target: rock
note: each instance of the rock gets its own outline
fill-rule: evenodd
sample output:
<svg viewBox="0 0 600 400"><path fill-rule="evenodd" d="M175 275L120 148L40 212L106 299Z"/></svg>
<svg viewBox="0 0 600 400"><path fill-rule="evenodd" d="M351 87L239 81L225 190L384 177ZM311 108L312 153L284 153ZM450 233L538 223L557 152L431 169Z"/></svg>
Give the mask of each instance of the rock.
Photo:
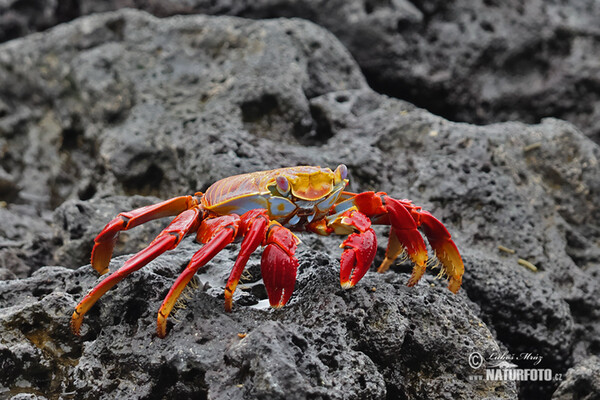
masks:
<svg viewBox="0 0 600 400"><path fill-rule="evenodd" d="M365 87L365 82L347 51L327 32L310 23L301 21L275 21L257 22L232 18L215 19L204 16L159 20L144 13L127 11L84 19L74 24L62 26L46 34L3 44L0 58L0 81L4 82L0 98L9 99L10 108L0 120L0 132L6 132L7 142L3 165L23 187L16 202L26 201L45 207L56 207L67 199L85 200L101 194L141 193L167 197L185 190L204 190L221 175L215 174L215 165L222 165L229 174L268 166L265 161L285 163L289 160L271 153L260 153L258 142L265 139L290 141L294 143L320 142L308 102L310 98L336 90ZM30 72L25 76L13 65L19 65ZM232 134L221 138L225 126ZM36 93L24 98L22 93ZM37 106L41 102L49 107Z"/></svg>
<svg viewBox="0 0 600 400"><path fill-rule="evenodd" d="M46 29L59 23L67 21L79 16L79 6L77 1L59 1L55 0L47 1L36 1L24 2L16 0L7 0L0 3L0 42L20 37L30 33Z"/></svg>
<svg viewBox="0 0 600 400"><path fill-rule="evenodd" d="M408 274L369 274L356 290L344 291L338 284L336 260L308 249L302 251L297 291L288 307L278 311L235 303L234 313L228 314L223 311L222 293L226 276L236 254L235 250L224 250L198 277L198 289L186 289L187 305L170 318L170 332L164 341L155 336L156 310L175 277L199 246L191 240L185 240L178 250L166 254L130 276L103 297L87 315L80 339L68 332L69 316L76 303L87 289L99 281L89 265L74 271L57 267L42 268L27 279L0 282L0 325L3 366L0 376L0 393L6 395L8 390L42 392L51 397L75 392L80 399L96 398L108 392L121 398L171 398L175 396L244 399L256 398L299 399L312 396L339 399L383 398L387 395L425 398L433 396L441 390L449 396L467 398L477 392L491 399L516 398L516 387L512 382L468 381L471 370L465 357L475 349L499 350L488 329L470 309L472 305L463 294L455 296L444 288L424 285L418 291L404 287ZM116 257L111 267L118 268L128 257Z"/></svg>
<svg viewBox="0 0 600 400"><path fill-rule="evenodd" d="M555 373L564 373L571 363L595 351L597 345L599 284L597 273L599 233L595 225L598 215L599 148L571 126L556 120L544 120L541 125L503 124L481 127L453 124L425 113L408 104L391 100L363 91L347 92L340 103L340 93L327 94L312 101L334 131L334 139L347 144L342 154L352 154L348 167L364 185L357 190L375 187L413 199L454 228L450 229L460 248L480 249L471 259L470 250L462 250L466 261L466 271L463 282L470 299L480 305L483 319L496 329L497 336L514 356L526 352L540 355ZM543 383L522 382L521 396L537 398L550 396L558 382ZM536 274L517 264L519 258L530 261L539 268ZM498 251L498 244L513 249L518 254L509 256ZM370 132L369 136L356 141L354 132ZM579 259L571 254L588 254ZM592 218L581 218L581 210L586 215Z"/></svg>
<svg viewBox="0 0 600 400"><path fill-rule="evenodd" d="M38 7L44 12L34 12L37 8L19 7L19 2L8 1L0 25L5 28L4 40L47 27L82 14L108 11L123 7L139 7L159 16L202 13L234 15L253 18L296 17L310 20L332 31L351 52L358 62L372 86L379 91L414 103L448 119L479 124L511 120L536 123L546 116L569 120L596 142L600 144L600 97L599 86L600 66L593 57L599 46L597 21L600 17L600 8L594 0L571 2L528 1L526 5L519 1L457 1L451 3L435 1L413 2L398 0L388 2L355 0L322 1L318 0L213 1L199 0L182 2L169 0L140 2L119 0L101 1L82 0L57 4L48 1Z"/></svg>
<svg viewBox="0 0 600 400"><path fill-rule="evenodd" d="M15 277L25 277L40 266L47 264L52 260L52 251L55 246L52 229L49 225L50 214L49 210L38 212L28 206L20 205L12 205L6 208L0 207L0 253L0 268L8 271L2 275L7 279Z"/></svg>
<svg viewBox="0 0 600 400"><path fill-rule="evenodd" d="M466 263L470 266L464 286L470 298L477 302L481 308L481 317L489 325L494 327L497 337L509 350L506 361L525 369L550 369L555 374L564 374L565 366L572 364L572 354L575 341L574 323L577 318L572 315L568 303L553 291L553 284L548 278L542 277L537 278L519 265L506 259L501 261L479 253L471 255L467 250L463 255ZM547 394L554 390L558 381L532 383L523 382L521 386L521 395L525 398L539 397L541 391ZM495 355L483 355L488 359L503 359L502 353ZM579 324L585 322L578 320Z"/></svg>
<svg viewBox="0 0 600 400"><path fill-rule="evenodd" d="M22 277L41 266L56 263L73 266L87 262L90 246L89 236L120 211L138 205L124 201L98 213L92 227L75 215L67 231L61 231L64 207L95 207L95 202L84 206L82 201L105 195L142 193L166 198L181 194L192 194L220 178L216 164L231 174L268 167L276 158L283 167L289 160L273 153L272 147L257 144L268 138L299 143L319 140L308 102L308 98L333 90L365 87L364 80L346 50L327 32L307 22L289 21L261 23L225 17L222 22L206 17L175 18L166 23L140 12L127 11L91 18L58 28L47 35L36 35L4 44L0 53L0 99L7 107L0 117L2 157L1 167L6 171L6 181L19 182L19 192L5 198L11 204L0 212L11 215L3 226L9 232L2 235L11 241L0 244L3 265ZM18 234L14 224L22 225L44 239L34 243ZM71 200L55 213L53 227L49 212L67 200ZM24 77L16 64L29 71ZM222 129L230 130L227 138L221 136ZM160 25L163 34L153 36ZM55 259L49 254L60 248ZM187 35L187 41L180 41L180 35ZM135 245L125 251L140 250ZM86 232L85 240L77 236Z"/></svg>
<svg viewBox="0 0 600 400"><path fill-rule="evenodd" d="M293 395L338 398L517 398L549 398L560 382L520 382L475 380L494 365L489 355L530 353L542 357L543 366L558 374L598 353L600 236L596 222L600 216L600 147L567 122L547 118L535 125L512 122L482 127L449 121L405 102L371 91L350 55L332 35L309 22L297 20L252 21L228 17L189 16L158 19L136 10L86 17L0 46L0 96L8 111L0 116L3 158L0 163L10 182L19 182L18 191L1 210L10 223L0 226L1 240L10 245L5 271L26 278L0 282L0 349L8 365L0 369L1 394L38 393L53 397L75 392L83 398L99 398L105 393L124 398L175 397L280 398ZM221 253L198 278L201 284L170 324L166 340L153 336L157 308L177 275L198 247L188 238L179 249L162 256L112 289L87 315L81 340L68 333L68 320L74 306L99 279L89 265L72 270L87 261L94 236L116 213L161 199L203 191L215 180L238 173L301 164L335 167L342 162L348 166L352 191L383 190L398 198L409 198L444 221L467 262L463 288L455 297L429 274L414 288L405 287L411 266L403 262L382 276L370 271L355 290L341 291L338 282L340 237L302 236L300 275L292 302L280 311L266 311L257 257L249 262L247 286L236 293L234 314L223 313L222 289L236 255L235 247ZM110 268L115 269L147 242L169 222L160 220L123 234ZM379 249L375 264L382 261L386 245L386 230L378 228ZM475 351L487 357L481 369L471 369L468 360ZM536 265L537 272L524 268L520 259ZM40 252L24 252L32 242ZM499 250L498 245L515 250L513 255ZM519 368L529 368L531 364L519 359Z"/></svg>
<svg viewBox="0 0 600 400"><path fill-rule="evenodd" d="M600 392L600 360L596 355L584 360L567 371L565 378L561 383L559 387L553 395L553 400L572 400L579 399L583 400L592 399L597 399Z"/></svg>

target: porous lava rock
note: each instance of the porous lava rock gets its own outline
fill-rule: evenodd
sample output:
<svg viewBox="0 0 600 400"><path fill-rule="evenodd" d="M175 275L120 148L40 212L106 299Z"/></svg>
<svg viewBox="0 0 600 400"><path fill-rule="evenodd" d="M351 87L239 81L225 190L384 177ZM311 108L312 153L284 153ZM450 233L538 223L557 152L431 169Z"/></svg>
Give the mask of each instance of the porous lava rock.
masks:
<svg viewBox="0 0 600 400"><path fill-rule="evenodd" d="M406 102L371 91L352 56L332 34L309 22L295 19L256 21L229 17L183 16L159 19L140 11L125 10L92 16L0 45L0 138L3 198L2 255L13 254L2 272L0 287L0 395L9 398L171 398L175 396L218 398L549 398L561 382L477 381L486 368L494 368L493 355L532 353L544 368L563 375L599 354L599 335L600 187L600 147L569 123L551 118L532 125L516 122L480 126L451 122ZM222 252L201 272L169 325L169 336L161 341L154 333L157 308L177 275L199 247L191 237L109 291L86 316L81 339L70 334L68 326L73 307L100 279L89 265L89 250L96 232L118 212L166 198L205 190L213 181L237 173L302 164L334 167L342 162L348 166L352 191L382 190L397 198L409 198L443 220L462 252L466 268L463 289L454 296L430 273L414 288L406 288L411 265L402 262L383 275L370 271L355 289L343 292L338 283L339 238L301 234L299 278L290 304L277 312L267 309L256 255L235 300L234 313L224 313L222 291L238 249L234 246ZM168 223L159 221L124 234L110 269L116 269ZM378 263L385 252L386 229L379 229ZM480 368L473 369L468 358L475 352L487 358ZM510 360L520 368L537 368L530 358ZM524 267L522 259L538 267L536 272Z"/></svg>
<svg viewBox="0 0 600 400"><path fill-rule="evenodd" d="M141 2L133 0L70 0L66 1L6 0L0 7L0 41L14 38L82 15L113 10L124 7L140 8L161 17L179 14L197 14L232 15L250 18L298 17L310 20L332 31L354 56L370 83L377 91L406 100L451 120L480 124L512 120L536 124L544 117L562 118L573 123L593 140L600 144L600 66L597 55L600 50L600 4L594 0L562 1L532 0L528 1L464 0L450 2L442 0L243 0L239 1L223 0L153 0Z"/></svg>

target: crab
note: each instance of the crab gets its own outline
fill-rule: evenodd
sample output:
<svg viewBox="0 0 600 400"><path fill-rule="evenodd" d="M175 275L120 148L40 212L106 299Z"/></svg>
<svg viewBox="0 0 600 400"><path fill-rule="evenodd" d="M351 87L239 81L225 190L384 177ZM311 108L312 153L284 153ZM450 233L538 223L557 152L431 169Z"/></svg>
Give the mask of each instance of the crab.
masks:
<svg viewBox="0 0 600 400"><path fill-rule="evenodd" d="M376 235L371 224L390 225L389 239L384 259L377 271L385 272L402 253L415 263L407 286L414 286L422 277L428 265L436 258L441 266L441 273L448 277L448 289L455 294L461 287L464 265L459 252L446 227L430 213L413 204L410 200L398 200L383 192L352 193L344 190L348 184L347 169L342 163L334 171L316 166L301 166L262 171L233 176L217 181L203 193L177 197L155 204L118 214L96 237L91 257L91 265L101 275L107 273L114 246L120 231L131 229L150 220L170 216L176 217L147 247L131 257L117 270L111 273L89 292L76 307L71 320L71 331L79 336L84 316L102 295L131 273L141 268L166 251L175 248L185 236L196 232L196 240L203 244L175 281L159 309L157 319L157 335L163 339L167 333L167 319L177 300L196 272L225 247L236 239L241 239L240 251L226 284L224 294L226 311L231 312L234 292L250 256L260 245L264 246L261 262L261 272L270 305L279 309L289 301L295 286L298 263L295 253L300 240L292 231L307 231L322 235L348 235L341 245L340 284L346 289L354 287L367 272L374 260L377 247ZM429 259L427 248L418 228L423 231L436 257Z"/></svg>

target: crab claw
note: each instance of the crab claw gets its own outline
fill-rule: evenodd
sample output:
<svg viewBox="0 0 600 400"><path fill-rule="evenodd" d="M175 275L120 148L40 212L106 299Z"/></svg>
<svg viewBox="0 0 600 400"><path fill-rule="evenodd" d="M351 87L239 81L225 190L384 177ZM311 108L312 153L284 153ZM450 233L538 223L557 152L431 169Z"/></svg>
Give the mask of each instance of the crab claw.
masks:
<svg viewBox="0 0 600 400"><path fill-rule="evenodd" d="M299 239L292 232L272 221L266 240L267 245L264 250L261 261L261 272L271 307L275 308L279 308L285 305L292 295L295 286L298 261L294 256Z"/></svg>
<svg viewBox="0 0 600 400"><path fill-rule="evenodd" d="M409 211L403 206L401 202L388 196L384 196L386 208L388 212L390 223L399 242L403 246L411 260L420 268L424 267L428 259L427 249L423 239L417 229L417 225L414 220Z"/></svg>
<svg viewBox="0 0 600 400"><path fill-rule="evenodd" d="M376 254L377 246L376 235L372 228L369 228L363 232L351 234L340 246L345 249L341 257L340 280L342 288L347 289L352 287L358 283L368 270L372 263Z"/></svg>
<svg viewBox="0 0 600 400"><path fill-rule="evenodd" d="M449 282L448 289L456 294L460 288L462 281L462 277L464 273L464 265L459 252L450 234L443 224L430 213L426 211L420 211L420 216L421 226L430 244L434 251L436 256L441 263L443 267L442 273L446 273L449 278Z"/></svg>

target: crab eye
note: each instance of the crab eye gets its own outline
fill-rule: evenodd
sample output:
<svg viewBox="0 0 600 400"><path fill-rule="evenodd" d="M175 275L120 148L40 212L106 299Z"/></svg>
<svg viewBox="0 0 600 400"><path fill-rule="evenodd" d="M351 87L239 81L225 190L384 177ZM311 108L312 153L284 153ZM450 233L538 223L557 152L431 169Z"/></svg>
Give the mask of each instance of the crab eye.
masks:
<svg viewBox="0 0 600 400"><path fill-rule="evenodd" d="M336 169L335 174L341 178L341 180L343 180L347 178L347 168L344 164L340 164Z"/></svg>
<svg viewBox="0 0 600 400"><path fill-rule="evenodd" d="M278 192L282 195L285 196L289 193L289 183L288 181L285 177L281 176L277 176L279 177L276 177L276 183Z"/></svg>

